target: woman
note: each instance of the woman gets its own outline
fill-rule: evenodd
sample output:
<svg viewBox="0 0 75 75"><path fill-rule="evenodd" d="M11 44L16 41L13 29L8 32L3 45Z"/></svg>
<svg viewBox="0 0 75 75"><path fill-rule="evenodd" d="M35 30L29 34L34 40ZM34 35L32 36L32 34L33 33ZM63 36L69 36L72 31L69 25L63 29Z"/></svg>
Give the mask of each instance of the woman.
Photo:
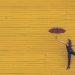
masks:
<svg viewBox="0 0 75 75"><path fill-rule="evenodd" d="M73 49L72 49L72 43L70 39L67 40L66 44L62 42L61 43L63 43L64 45L66 45L67 53L68 53L68 65L67 65L67 69L69 69L70 68L70 63L71 63L71 55L75 55L75 52L73 51ZM57 41L59 41L57 40ZM59 42L60 42L60 41Z"/></svg>

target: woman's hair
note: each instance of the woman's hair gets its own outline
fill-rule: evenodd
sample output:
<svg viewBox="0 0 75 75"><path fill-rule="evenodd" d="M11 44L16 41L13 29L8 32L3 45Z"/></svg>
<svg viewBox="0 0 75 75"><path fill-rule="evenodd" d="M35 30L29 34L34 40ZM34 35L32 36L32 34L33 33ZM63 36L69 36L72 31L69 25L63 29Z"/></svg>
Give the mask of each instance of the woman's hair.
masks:
<svg viewBox="0 0 75 75"><path fill-rule="evenodd" d="M72 46L72 43L70 39L68 39L69 45Z"/></svg>

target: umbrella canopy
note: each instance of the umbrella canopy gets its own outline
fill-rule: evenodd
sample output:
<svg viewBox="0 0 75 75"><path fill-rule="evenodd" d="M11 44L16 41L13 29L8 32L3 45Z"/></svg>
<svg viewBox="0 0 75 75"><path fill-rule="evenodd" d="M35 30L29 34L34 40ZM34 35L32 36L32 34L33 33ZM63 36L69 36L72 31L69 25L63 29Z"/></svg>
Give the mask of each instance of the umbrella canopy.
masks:
<svg viewBox="0 0 75 75"><path fill-rule="evenodd" d="M49 32L52 33L58 34L63 33L67 30L62 29L64 28L56 27L51 28L53 29L49 29Z"/></svg>

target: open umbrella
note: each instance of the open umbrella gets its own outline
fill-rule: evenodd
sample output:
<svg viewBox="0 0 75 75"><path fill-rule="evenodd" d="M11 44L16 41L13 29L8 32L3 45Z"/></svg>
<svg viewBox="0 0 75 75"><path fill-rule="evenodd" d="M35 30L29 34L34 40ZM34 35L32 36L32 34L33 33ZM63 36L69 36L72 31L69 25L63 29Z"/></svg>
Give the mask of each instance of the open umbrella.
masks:
<svg viewBox="0 0 75 75"><path fill-rule="evenodd" d="M66 30L62 28L58 27L54 27L48 30L50 31L48 32L56 34L56 40L57 38L57 34L64 33L66 32Z"/></svg>

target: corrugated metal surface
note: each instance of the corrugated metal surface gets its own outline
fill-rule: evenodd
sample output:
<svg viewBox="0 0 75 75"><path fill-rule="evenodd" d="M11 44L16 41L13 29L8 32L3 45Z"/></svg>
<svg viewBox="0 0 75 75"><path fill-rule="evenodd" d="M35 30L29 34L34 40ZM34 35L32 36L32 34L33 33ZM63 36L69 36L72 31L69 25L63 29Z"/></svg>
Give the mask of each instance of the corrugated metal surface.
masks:
<svg viewBox="0 0 75 75"><path fill-rule="evenodd" d="M67 52L65 46L57 42L54 38L55 35L49 33L48 31L51 27L58 26L63 28L66 29L66 33L62 34L59 35L59 40L61 40L64 42L66 42L67 37L68 38L72 39L73 43L74 46L75 44L75 6L75 1L73 0L0 0L0 75L75 75L75 58L73 55L72 59L71 68L70 70L66 70L67 60ZM75 50L75 47L73 47L74 48Z"/></svg>

